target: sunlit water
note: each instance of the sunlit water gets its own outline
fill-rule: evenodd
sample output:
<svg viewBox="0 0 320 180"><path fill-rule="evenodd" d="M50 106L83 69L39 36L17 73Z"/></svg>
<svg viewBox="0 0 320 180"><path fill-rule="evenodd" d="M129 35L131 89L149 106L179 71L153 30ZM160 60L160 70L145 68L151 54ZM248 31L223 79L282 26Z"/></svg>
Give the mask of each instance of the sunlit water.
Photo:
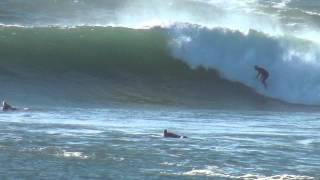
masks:
<svg viewBox="0 0 320 180"><path fill-rule="evenodd" d="M320 175L320 124L319 113L236 111L214 110L194 110L169 108L145 109L141 108L111 109L84 109L71 108L63 110L59 109L20 112L16 113L0 113L0 179L18 179L22 178L37 179L179 179L282 179L318 179ZM167 139L162 137L162 129L168 129L179 134L189 136L185 139Z"/></svg>

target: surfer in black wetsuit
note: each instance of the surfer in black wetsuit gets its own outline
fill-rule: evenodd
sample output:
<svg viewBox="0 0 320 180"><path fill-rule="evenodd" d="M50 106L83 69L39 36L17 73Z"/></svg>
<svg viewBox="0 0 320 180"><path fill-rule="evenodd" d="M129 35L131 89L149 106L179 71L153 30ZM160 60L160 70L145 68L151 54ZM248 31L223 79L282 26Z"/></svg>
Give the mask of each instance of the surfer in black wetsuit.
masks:
<svg viewBox="0 0 320 180"><path fill-rule="evenodd" d="M175 134L171 132L169 132L165 129L163 133L163 136L166 138L188 138L186 136L182 136Z"/></svg>
<svg viewBox="0 0 320 180"><path fill-rule="evenodd" d="M257 72L258 72L257 77L258 78L259 78L262 83L267 90L267 86L266 81L267 80L269 76L269 72L265 69L261 67L260 67L257 65L254 66L254 67Z"/></svg>
<svg viewBox="0 0 320 180"><path fill-rule="evenodd" d="M2 111L13 111L18 109L16 108L14 108L5 101L3 101L2 104Z"/></svg>

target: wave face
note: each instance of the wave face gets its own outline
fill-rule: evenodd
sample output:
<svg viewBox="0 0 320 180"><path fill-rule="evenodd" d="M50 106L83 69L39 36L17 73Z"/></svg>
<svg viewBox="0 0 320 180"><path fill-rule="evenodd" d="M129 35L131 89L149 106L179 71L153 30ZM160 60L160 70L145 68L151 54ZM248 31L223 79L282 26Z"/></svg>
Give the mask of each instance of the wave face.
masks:
<svg viewBox="0 0 320 180"><path fill-rule="evenodd" d="M193 70L184 62L173 57L169 44L173 41L168 34L171 29L158 28L143 30L136 30L124 28L82 27L67 29L45 27L40 28L3 27L0 32L1 75L0 81L3 86L0 90L3 97L20 102L41 103L48 104L57 102L66 104L70 102L87 103L132 102L140 103L206 105L241 104L250 104L254 106L261 104L268 104L265 98L257 94L251 89L239 83L232 83L220 78L216 71L199 68Z"/></svg>
<svg viewBox="0 0 320 180"><path fill-rule="evenodd" d="M66 101L72 97L81 101L95 98L94 102L109 100L161 102L187 102L201 101L207 102L248 101L254 104L265 97L293 103L312 105L320 105L320 97L318 93L320 80L319 75L320 37L318 32L320 27L320 3L316 0L305 1L301 0L247 0L243 1L233 0L228 1L190 0L183 1L177 0L164 1L154 0L150 1L142 0L128 1L96 0L92 1L84 0L63 1L53 0L39 0L22 2L18 0L2 0L0 4L0 67L0 82L6 85L2 90L3 97L26 99L30 97L50 97L54 99L65 97ZM269 87L266 91L255 78L254 65L260 65L270 71Z"/></svg>

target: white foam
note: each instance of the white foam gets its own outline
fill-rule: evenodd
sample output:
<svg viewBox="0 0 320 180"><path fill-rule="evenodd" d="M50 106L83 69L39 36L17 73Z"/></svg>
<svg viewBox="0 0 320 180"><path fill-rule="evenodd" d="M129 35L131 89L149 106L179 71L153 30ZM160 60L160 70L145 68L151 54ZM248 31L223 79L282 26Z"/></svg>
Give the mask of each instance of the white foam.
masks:
<svg viewBox="0 0 320 180"><path fill-rule="evenodd" d="M257 175L248 174L246 175L237 177L240 179L247 180L315 180L315 178L313 177L307 176L291 175L284 174L284 175L267 176Z"/></svg>
<svg viewBox="0 0 320 180"><path fill-rule="evenodd" d="M190 171L182 173L182 175L193 176L209 176L218 177L230 178L234 177L227 174L217 167L215 166L208 166L204 169L193 169Z"/></svg>
<svg viewBox="0 0 320 180"><path fill-rule="evenodd" d="M75 152L63 150L62 152L57 154L57 156L61 157L70 158L84 159L88 159L89 157L90 156L83 154L85 153L80 152L76 152L75 150Z"/></svg>
<svg viewBox="0 0 320 180"><path fill-rule="evenodd" d="M313 15L320 16L320 13L319 12L309 11L303 11L301 12L305 13L309 15Z"/></svg>
<svg viewBox="0 0 320 180"><path fill-rule="evenodd" d="M279 9L283 9L287 7L287 4L291 2L291 0L281 0L280 2L276 3L274 3L273 7Z"/></svg>
<svg viewBox="0 0 320 180"><path fill-rule="evenodd" d="M205 176L212 177L229 178L243 180L315 180L315 178L313 177L308 176L292 175L285 174L281 175L268 176L251 174L246 174L241 176L237 176L231 175L227 173L215 166L208 166L204 169L193 169L193 170L182 173L179 175L190 176Z"/></svg>
<svg viewBox="0 0 320 180"><path fill-rule="evenodd" d="M160 165L169 166L174 166L175 164L176 163L164 162L162 163L160 163Z"/></svg>

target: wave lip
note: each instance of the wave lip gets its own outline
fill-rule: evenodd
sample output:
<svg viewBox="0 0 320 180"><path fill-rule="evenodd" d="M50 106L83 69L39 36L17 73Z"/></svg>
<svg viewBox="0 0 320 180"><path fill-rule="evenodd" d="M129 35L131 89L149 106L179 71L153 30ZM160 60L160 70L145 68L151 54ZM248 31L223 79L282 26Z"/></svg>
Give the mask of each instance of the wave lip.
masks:
<svg viewBox="0 0 320 180"><path fill-rule="evenodd" d="M261 31L271 33L288 32L296 32L297 29L314 29L319 28L320 23L317 17L313 17L315 13L319 12L319 1L315 0L293 0L295 1L287 0L270 0L266 1L248 0L244 1L234 0L225 1L221 0L207 1L209 0L170 0L170 2L157 0L150 1L146 0L132 0L134 1L120 0L115 1L107 0L99 0L91 1L83 0L61 1L48 0L42 1L37 0L24 2L8 0L2 0L0 3L0 23L5 24L17 24L25 26L44 26L59 25L63 26L100 25L106 26L111 25L127 27L137 27L177 23L193 23L209 27L223 27L241 30L255 29ZM297 24L293 29L290 24ZM311 14L306 12L312 12Z"/></svg>

